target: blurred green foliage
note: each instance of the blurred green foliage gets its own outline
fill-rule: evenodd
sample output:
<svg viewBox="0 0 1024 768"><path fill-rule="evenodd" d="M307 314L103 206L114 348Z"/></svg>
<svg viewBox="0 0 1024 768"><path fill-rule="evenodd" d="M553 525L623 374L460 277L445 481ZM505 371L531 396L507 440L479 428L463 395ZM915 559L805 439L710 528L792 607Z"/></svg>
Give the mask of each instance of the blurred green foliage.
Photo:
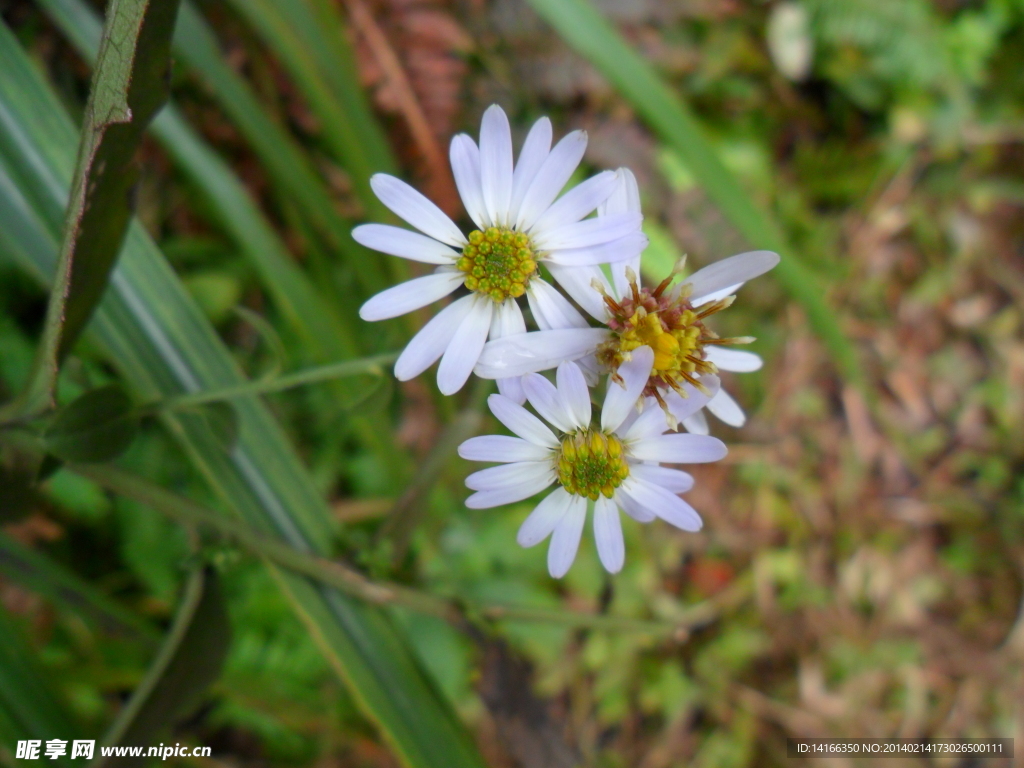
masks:
<svg viewBox="0 0 1024 768"><path fill-rule="evenodd" d="M867 387L861 394L837 373L801 310L767 277L746 289L718 327L723 333L754 333L767 367L734 383L752 422L723 436L734 448L727 464L701 468L691 500L707 520L699 536L626 523L626 568L609 579L588 542L562 583L546 576L543 548L521 550L514 536L530 505L476 512L463 508L465 463L447 458L425 494L407 552L397 560L381 526L463 402L440 399L429 376L350 406L379 376L313 385L265 396L336 518L319 528L325 549L373 576L474 605L534 608L544 620L472 616L474 630L403 608L387 608L438 695L472 731L489 765L522 763L517 747L556 734L582 765L786 766L785 736L1015 735L1024 680L1024 631L1020 611L1024 554L1024 226L1024 5L1018 0L806 0L769 3L635 3L606 0L601 12L695 114L714 151L754 204L775 219L822 289L820 298L852 344ZM397 349L422 317L369 327L354 312L368 293L397 279L404 268L347 240L350 223L383 216L366 190L367 172L393 169L427 188L438 175L409 133L409 107L396 97L349 4L309 0L224 3L208 1L184 11L194 35L177 38L172 100L142 148L137 215L239 367L253 377ZM34 669L0 684L0 763L12 764L13 743L36 733L102 734L144 677L154 654L154 628L168 629L189 573L201 562L217 568L234 635L220 676L197 709L173 725L173 739L212 746L215 759L238 764L393 766L391 743L347 685L264 563L213 533L188 530L154 509L108 492L64 467L30 488L31 471L4 453L3 534L46 559L38 575L71 591L59 599L10 567L0 581L1 670ZM538 114L551 114L558 134L586 126L593 169L630 164L642 181L649 246L643 275L653 281L685 252L694 268L748 245L671 142L519 0L378 2L365 5L395 53L441 148L495 99L507 108L518 136ZM73 114L81 114L90 79L83 57L96 22L59 15L66 2L5 0L2 19ZM13 236L0 233L0 402L26 386L46 311L46 294L16 266ZM181 424L146 417L120 464L168 489L219 510L224 502L176 437ZM57 386L60 405L123 378L94 334L74 348ZM786 43L809 51L801 72L786 71L766 32L785 6L802 17ZM536 705L519 701L513 684L493 688L498 640L527 665ZM619 618L617 630L552 621L556 613ZM138 633L115 631L96 618L105 609L135 617ZM4 156L0 181L10 186L23 172ZM686 630L658 635L649 622Z"/></svg>

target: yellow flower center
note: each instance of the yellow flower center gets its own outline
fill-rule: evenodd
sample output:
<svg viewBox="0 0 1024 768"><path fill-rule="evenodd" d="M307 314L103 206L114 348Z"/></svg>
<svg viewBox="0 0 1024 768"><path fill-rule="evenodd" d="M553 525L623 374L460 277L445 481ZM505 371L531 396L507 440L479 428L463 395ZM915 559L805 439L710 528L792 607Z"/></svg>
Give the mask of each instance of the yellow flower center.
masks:
<svg viewBox="0 0 1024 768"><path fill-rule="evenodd" d="M650 346L655 354L652 375L668 378L678 378L683 373L691 374L697 371L703 357L702 328L698 323L696 313L691 309L683 309L671 324L665 324L659 312L649 313L640 306L624 325L624 329L618 336L618 349L620 353L630 352L642 346Z"/></svg>
<svg viewBox="0 0 1024 768"><path fill-rule="evenodd" d="M643 393L643 397L654 396L664 407L663 392L671 388L686 397L684 385L689 384L703 391L700 375L717 373L717 367L707 359L705 347L712 345L733 345L751 342L750 337L720 338L704 324L705 319L731 305L733 297L712 301L695 308L689 301L690 287L687 283L670 291L671 276L654 289L640 288L633 276L630 285L630 295L618 302L605 295L605 303L611 315L608 324L613 333L612 337L600 347L597 353L599 361L614 373L634 349L648 345L654 352L653 370Z"/></svg>
<svg viewBox="0 0 1024 768"><path fill-rule="evenodd" d="M587 429L566 436L562 441L556 462L559 481L567 492L594 500L600 495L611 498L615 490L630 473L623 446L618 437L595 430Z"/></svg>
<svg viewBox="0 0 1024 768"><path fill-rule="evenodd" d="M509 297L515 298L523 295L530 280L537 270L537 263L530 238L525 234L502 228L491 227L483 231L475 230L468 235L469 243L463 248L462 255L456 263L457 268L466 274L465 285L469 290L489 296L493 301L500 303Z"/></svg>

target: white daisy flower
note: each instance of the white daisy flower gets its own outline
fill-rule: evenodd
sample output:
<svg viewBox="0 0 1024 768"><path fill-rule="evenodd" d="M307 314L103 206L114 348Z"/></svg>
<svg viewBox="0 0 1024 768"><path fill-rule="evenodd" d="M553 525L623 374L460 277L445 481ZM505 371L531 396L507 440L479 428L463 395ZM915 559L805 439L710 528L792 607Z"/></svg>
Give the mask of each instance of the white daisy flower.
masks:
<svg viewBox="0 0 1024 768"><path fill-rule="evenodd" d="M736 255L701 269L679 285L671 288L672 275L653 290L637 284L640 255L636 254L610 265L610 281L599 266L550 266L551 273L575 301L604 327L593 328L576 313L571 322L520 337L499 339L486 345L475 370L484 379L518 375L553 367L563 360L578 360L585 368L595 366L614 373L634 349L648 345L655 353L653 371L643 395L656 398L675 421L683 422L689 431L707 434L707 423L702 412L693 413L683 402L687 384L699 388L701 379L720 370L742 372L760 369L762 362L759 355L726 347L751 341L750 337L720 338L704 324L709 316L730 306L738 289L748 280L767 272L779 262L778 254L766 250ZM635 179L630 171L620 168L618 188L599 209L599 216L615 216L628 211L639 212L640 198ZM746 419L741 407L722 389L707 404L708 410L729 425L742 426Z"/></svg>
<svg viewBox="0 0 1024 768"><path fill-rule="evenodd" d="M572 309L568 301L538 276L538 265L587 266L628 258L645 246L639 210L585 219L616 190L616 172L599 173L558 197L582 158L588 140L584 132L575 130L552 147L551 121L544 117L531 128L514 165L509 119L496 104L483 113L479 146L465 133L452 138L450 156L454 177L467 212L478 228L466 235L434 204L404 181L380 173L370 179L375 194L389 209L420 232L373 223L354 228L353 237L363 245L385 253L437 266L433 274L416 278L375 295L360 308L360 316L369 322L395 317L440 300L463 286L471 293L450 303L419 331L396 362L394 375L401 380L413 378L441 358L437 379L440 392L451 395L465 384L488 337L497 338L526 332L525 323L516 298L526 294L531 304L543 307L539 316L558 315Z"/></svg>
<svg viewBox="0 0 1024 768"><path fill-rule="evenodd" d="M640 522L649 522L658 517L685 531L698 531L703 524L697 512L676 494L690 490L694 478L682 471L659 464L716 462L727 454L725 444L713 437L685 434L665 434L666 420L658 408L647 408L637 417L635 406L647 384L654 360L653 350L643 346L619 367L619 381L609 380L598 426L592 426L590 394L582 370L573 362L562 362L556 372L557 387L538 374L524 375L522 382L528 401L552 428L504 395L492 395L489 399L491 413L517 436L492 435L472 438L460 445L459 454L465 459L503 463L469 475L465 484L475 492L465 502L469 508L489 508L523 500L555 484L559 486L539 503L520 528L516 541L527 548L551 536L548 552L548 569L553 578L565 575L575 558L588 510L593 510L593 529L600 560L609 573L617 573L624 563L624 545L619 510ZM706 403L709 395L691 389L687 404L696 411ZM709 392L718 384L711 376Z"/></svg>

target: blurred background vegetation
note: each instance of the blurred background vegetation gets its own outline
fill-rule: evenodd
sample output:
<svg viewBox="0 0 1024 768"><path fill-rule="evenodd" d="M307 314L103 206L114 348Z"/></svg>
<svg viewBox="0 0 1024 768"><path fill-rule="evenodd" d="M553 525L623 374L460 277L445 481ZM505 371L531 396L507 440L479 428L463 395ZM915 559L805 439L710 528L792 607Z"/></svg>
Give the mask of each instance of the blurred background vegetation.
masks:
<svg viewBox="0 0 1024 768"><path fill-rule="evenodd" d="M212 746L213 758L178 759L184 765L451 766L786 766L786 736L1011 736L1024 745L1024 3L1019 0L600 0L597 15L579 0L209 0L181 5L172 54L171 99L140 145L136 216L107 299L62 369L58 402L118 381L138 404L154 404L115 471L68 465L34 486L6 448L0 487L0 763L13 765L17 739L120 736L119 744L173 742ZM543 547L522 551L513 539L530 506L466 511L457 442L494 425L481 410L483 386L443 399L429 374L397 386L384 367L220 406L161 406L164 398L398 350L428 313L372 326L356 319L362 300L416 268L357 247L347 234L356 222L388 219L366 183L377 170L406 177L453 215L462 216L447 164L447 141L497 101L510 114L517 143L535 118L550 114L557 131L588 130L587 171L628 165L639 177L649 238L643 271L657 279L685 252L695 267L749 248L779 247L790 270L754 281L716 327L721 334L754 334L766 368L730 383L752 415L745 429L713 428L732 448L725 462L697 467L690 500L707 521L700 535L628 523L626 569L609 579L586 536L577 563L561 583L547 577ZM0 401L14 399L30 376L55 258L104 4L79 0L0 0ZM168 676L154 662L179 627L177 672L202 684L145 728L123 715L132 692ZM305 554L305 567L267 545L273 534ZM325 580L358 597L344 605L311 584ZM200 520L179 509L183 497L219 513ZM376 582L404 585L408 592L372 593ZM640 56L617 60L609 38ZM656 72L673 104L648 85ZM334 573L326 557L358 570Z"/></svg>

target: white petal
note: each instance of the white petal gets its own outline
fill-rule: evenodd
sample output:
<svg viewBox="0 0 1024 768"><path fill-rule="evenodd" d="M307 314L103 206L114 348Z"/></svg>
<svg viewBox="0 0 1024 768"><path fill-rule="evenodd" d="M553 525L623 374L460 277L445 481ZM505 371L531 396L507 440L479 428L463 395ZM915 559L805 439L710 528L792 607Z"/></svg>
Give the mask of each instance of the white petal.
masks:
<svg viewBox="0 0 1024 768"><path fill-rule="evenodd" d="M367 321L377 321L399 316L428 305L452 293L463 283L464 275L460 272L440 272L407 281L379 293L364 303L359 311L360 318Z"/></svg>
<svg viewBox="0 0 1024 768"><path fill-rule="evenodd" d="M759 355L747 351L730 349L712 345L704 348L708 359L722 370L734 372L751 372L759 370L763 365L763 361Z"/></svg>
<svg viewBox="0 0 1024 768"><path fill-rule="evenodd" d="M587 504L585 498L580 496L571 496L570 506L556 525L553 531L548 551L548 567L550 575L555 578L560 578L565 575L575 559L586 517Z"/></svg>
<svg viewBox="0 0 1024 768"><path fill-rule="evenodd" d="M496 306L491 325L489 337L495 339L526 332L526 327L522 312L514 299L508 298L501 304ZM498 390L502 394L520 405L525 401L525 394L522 388L520 376L497 379Z"/></svg>
<svg viewBox="0 0 1024 768"><path fill-rule="evenodd" d="M377 224L364 224L356 227L352 232L353 239L364 246L380 252L424 263L441 265L452 264L461 256L458 252L446 245L419 233L393 226Z"/></svg>
<svg viewBox="0 0 1024 768"><path fill-rule="evenodd" d="M513 173L512 190L509 208L510 222L516 222L523 201L529 188L550 152L552 136L552 126L548 117L543 117L534 124L525 140Z"/></svg>
<svg viewBox="0 0 1024 768"><path fill-rule="evenodd" d="M547 264L553 263L569 267L582 267L603 264L610 264L614 266L621 262L636 263L640 253L648 243L647 237L642 232L636 231L615 240L585 247L552 250L540 259ZM588 219L578 224L602 221L602 219ZM625 292L617 289L615 295L620 296ZM622 282L626 281L623 275Z"/></svg>
<svg viewBox="0 0 1024 768"><path fill-rule="evenodd" d="M513 298L508 298L496 307L492 319L490 334L492 338L500 338L526 332L526 327L522 312Z"/></svg>
<svg viewBox="0 0 1024 768"><path fill-rule="evenodd" d="M734 295L743 285L743 283L738 283L716 291L706 294L698 298L690 297L690 302L693 307L699 307L711 302Z"/></svg>
<svg viewBox="0 0 1024 768"><path fill-rule="evenodd" d="M509 225L508 214L512 187L513 165L513 155L510 126L505 112L497 105L492 105L484 112L480 134L480 153L481 175L484 204L491 221L496 225L501 226Z"/></svg>
<svg viewBox="0 0 1024 768"><path fill-rule="evenodd" d="M385 206L409 224L435 239L447 244L461 248L467 241L457 226L431 201L408 184L392 176L385 174L375 174L370 181L373 191Z"/></svg>
<svg viewBox="0 0 1024 768"><path fill-rule="evenodd" d="M566 291L574 301L593 317L603 323L607 322L608 312L602 296L593 286L592 282L596 280L605 287L606 292L612 293L611 288L601 269L596 266L565 267L548 259L546 264L552 276Z"/></svg>
<svg viewBox="0 0 1024 768"><path fill-rule="evenodd" d="M613 242L632 234L638 234L643 217L637 213L622 213L601 217L596 217L561 225L537 235L534 239L535 246L542 251L551 251L569 249L583 249Z"/></svg>
<svg viewBox="0 0 1024 768"><path fill-rule="evenodd" d="M709 375L703 375L700 380L707 392L703 392L688 384L684 385L683 389L687 394L686 398L674 391L666 393L665 401L670 411L677 421L683 422L706 406L709 401L720 389L720 381L717 376Z"/></svg>
<svg viewBox="0 0 1024 768"><path fill-rule="evenodd" d="M470 474L465 481L467 488L478 491L492 491L518 488L533 489L519 497L524 499L542 489L554 481L555 473L550 460L509 463L484 469Z"/></svg>
<svg viewBox="0 0 1024 768"><path fill-rule="evenodd" d="M458 455L466 460L504 463L549 460L552 454L550 448L542 447L521 438L503 435L487 435L470 438L462 443L458 448Z"/></svg>
<svg viewBox="0 0 1024 768"><path fill-rule="evenodd" d="M565 297L544 280L536 277L530 281L526 296L534 319L541 330L547 330L589 327L587 321L571 304Z"/></svg>
<svg viewBox="0 0 1024 768"><path fill-rule="evenodd" d="M536 445L551 449L556 448L561 445L549 428L539 419L524 408L501 395L491 395L488 399L488 406L495 417L511 431L520 437Z"/></svg>
<svg viewBox="0 0 1024 768"><path fill-rule="evenodd" d="M690 505L668 490L658 485L630 477L617 489L628 495L638 504L673 525L687 531L699 531L702 526L702 519Z"/></svg>
<svg viewBox="0 0 1024 768"><path fill-rule="evenodd" d="M533 373L523 376L522 383L528 400L540 416L563 432L571 432L583 425L578 424L568 406L559 392L552 383L539 374Z"/></svg>
<svg viewBox="0 0 1024 768"><path fill-rule="evenodd" d="M532 332L490 341L484 348L474 373L483 378L497 379L550 369L567 360L574 360L594 353L610 332L603 328L575 328L567 329Z"/></svg>
<svg viewBox="0 0 1024 768"><path fill-rule="evenodd" d="M562 518L572 505L572 496L561 487L559 487L541 501L522 524L517 534L517 543L523 547L532 547L539 543L549 536Z"/></svg>
<svg viewBox="0 0 1024 768"><path fill-rule="evenodd" d="M720 389L716 395L709 401L706 407L713 415L726 424L738 428L743 426L746 421L745 413L741 407L724 389Z"/></svg>
<svg viewBox="0 0 1024 768"><path fill-rule="evenodd" d="M639 464L632 464L630 468L630 476L651 483L661 486L673 493L683 493L691 490L694 484L694 478L690 474L683 471L657 465Z"/></svg>
<svg viewBox="0 0 1024 768"><path fill-rule="evenodd" d="M597 360L595 355L591 354L578 359L574 361L582 370L589 387L594 388L599 385L601 376L601 367Z"/></svg>
<svg viewBox="0 0 1024 768"><path fill-rule="evenodd" d="M638 403L638 407L630 410L626 417L620 425L614 432L621 437L622 435L626 434L631 427L641 416L641 412L646 413L650 408L650 403L655 402L653 398L644 398L644 404Z"/></svg>
<svg viewBox="0 0 1024 768"><path fill-rule="evenodd" d="M602 410L601 423L603 432L612 432L620 426L630 411L634 407L648 381L653 366L654 354L650 347L644 346L632 351L630 359L619 366L617 374L623 380L623 384L618 383L609 377L606 395Z"/></svg>
<svg viewBox="0 0 1024 768"><path fill-rule="evenodd" d="M446 307L426 324L410 341L395 364L394 372L397 379L404 381L410 380L421 373L433 364L446 350L459 327L469 314L473 304L473 296L464 296Z"/></svg>
<svg viewBox="0 0 1024 768"><path fill-rule="evenodd" d="M625 548L618 508L613 500L601 496L596 501L594 507L593 527L596 546L601 561L608 573L616 573L620 571L624 562Z"/></svg>
<svg viewBox="0 0 1024 768"><path fill-rule="evenodd" d="M660 435L667 431L669 427L664 411L657 402L650 398L646 404L644 410L623 433L621 426L618 431L626 442L636 442Z"/></svg>
<svg viewBox="0 0 1024 768"><path fill-rule="evenodd" d="M489 491L481 491L471 494L466 500L465 504L468 509L485 509L514 503L524 500L519 488L510 488L508 489ZM544 489L540 488L537 492Z"/></svg>
<svg viewBox="0 0 1024 768"><path fill-rule="evenodd" d="M441 394L450 395L460 390L470 376L484 346L490 329L495 303L486 297L474 296L475 302L469 314L457 330L443 356L437 372L437 383Z"/></svg>
<svg viewBox="0 0 1024 768"><path fill-rule="evenodd" d="M623 491L621 486L616 491L615 496L615 500L625 513L638 522L643 523L648 523L656 519L655 513L642 505L633 498Z"/></svg>
<svg viewBox="0 0 1024 768"><path fill-rule="evenodd" d="M707 419L703 410L700 410L681 420L682 423L687 432L698 435L708 435L710 431Z"/></svg>
<svg viewBox="0 0 1024 768"><path fill-rule="evenodd" d="M636 178L630 169L622 167L616 170L617 177L615 189L610 197L598 207L598 216L627 212L641 212L640 194Z"/></svg>
<svg viewBox="0 0 1024 768"><path fill-rule="evenodd" d="M581 369L574 362L564 362L558 366L556 377L558 391L578 426L585 427L589 425L591 418L591 407L590 392Z"/></svg>
<svg viewBox="0 0 1024 768"><path fill-rule="evenodd" d="M538 218L548 209L572 175L583 156L587 143L587 134L582 131L573 131L558 142L545 159L525 194L517 218L516 228L521 231L529 231Z"/></svg>
<svg viewBox="0 0 1024 768"><path fill-rule="evenodd" d="M614 190L616 182L615 172L605 171L582 182L570 190L549 207L529 230L537 235L543 235L549 231L580 220L595 210L599 204L605 201Z"/></svg>
<svg viewBox="0 0 1024 768"><path fill-rule="evenodd" d="M499 393L516 403L520 405L525 403L526 397L522 385L521 376L512 377L497 379L496 382Z"/></svg>
<svg viewBox="0 0 1024 768"><path fill-rule="evenodd" d="M699 299L713 292L748 281L772 269L780 260L778 254L770 251L753 251L740 254L718 261L699 270L686 280L692 287L691 299Z"/></svg>
<svg viewBox="0 0 1024 768"><path fill-rule="evenodd" d="M704 463L718 461L727 454L726 446L718 438L689 434L674 433L657 436L629 444L630 457L645 461L654 461L666 463Z"/></svg>
<svg viewBox="0 0 1024 768"><path fill-rule="evenodd" d="M453 138L450 147L450 161L455 182L466 211L477 226L482 229L487 228L489 221L484 202L481 180L480 153L476 143L467 134L459 134Z"/></svg>

